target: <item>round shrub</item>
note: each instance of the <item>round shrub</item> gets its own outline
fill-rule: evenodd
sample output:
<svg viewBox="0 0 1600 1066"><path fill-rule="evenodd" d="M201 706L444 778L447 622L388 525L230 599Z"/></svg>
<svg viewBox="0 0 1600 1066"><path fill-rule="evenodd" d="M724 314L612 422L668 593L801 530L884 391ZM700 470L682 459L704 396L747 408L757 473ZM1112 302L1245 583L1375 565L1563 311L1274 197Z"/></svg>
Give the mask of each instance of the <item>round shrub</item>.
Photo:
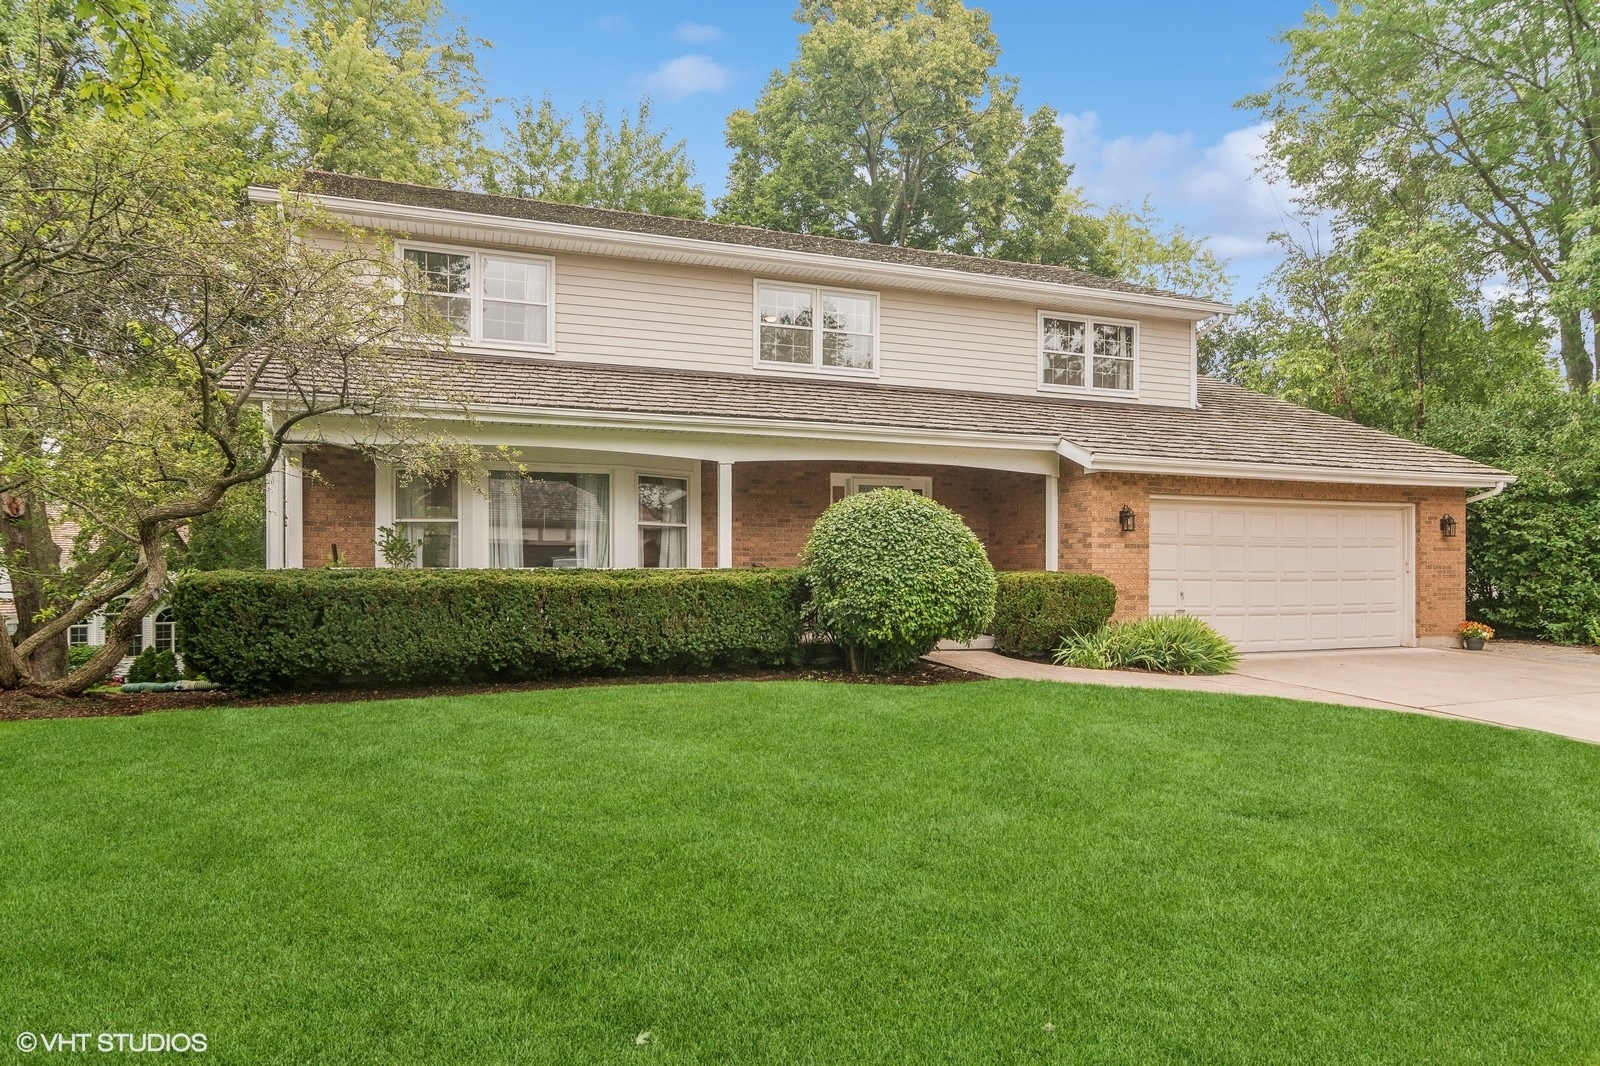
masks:
<svg viewBox="0 0 1600 1066"><path fill-rule="evenodd" d="M999 573L993 628L996 650L1006 654L1029 658L1047 658L1066 638L1098 630L1108 622L1115 609L1117 591L1110 581L1099 575L1038 571Z"/></svg>
<svg viewBox="0 0 1600 1066"><path fill-rule="evenodd" d="M933 649L941 639L970 640L983 632L993 616L997 578L980 542L952 510L904 489L881 489L847 497L828 508L815 525L804 553L818 624L846 648L853 670L903 668Z"/></svg>

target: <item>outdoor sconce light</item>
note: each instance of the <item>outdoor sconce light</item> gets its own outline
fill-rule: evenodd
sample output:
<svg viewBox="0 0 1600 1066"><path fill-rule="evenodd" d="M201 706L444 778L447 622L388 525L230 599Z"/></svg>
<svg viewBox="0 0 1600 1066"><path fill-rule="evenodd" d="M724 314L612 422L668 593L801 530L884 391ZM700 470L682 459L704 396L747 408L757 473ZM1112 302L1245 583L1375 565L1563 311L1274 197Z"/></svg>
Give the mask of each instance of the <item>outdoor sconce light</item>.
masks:
<svg viewBox="0 0 1600 1066"><path fill-rule="evenodd" d="M1452 516L1447 514L1441 517L1439 525L1442 536L1448 538L1456 537L1457 525L1457 520Z"/></svg>
<svg viewBox="0 0 1600 1066"><path fill-rule="evenodd" d="M1119 525L1122 532L1133 532L1136 528L1136 519L1134 511L1129 506L1124 505L1118 515Z"/></svg>

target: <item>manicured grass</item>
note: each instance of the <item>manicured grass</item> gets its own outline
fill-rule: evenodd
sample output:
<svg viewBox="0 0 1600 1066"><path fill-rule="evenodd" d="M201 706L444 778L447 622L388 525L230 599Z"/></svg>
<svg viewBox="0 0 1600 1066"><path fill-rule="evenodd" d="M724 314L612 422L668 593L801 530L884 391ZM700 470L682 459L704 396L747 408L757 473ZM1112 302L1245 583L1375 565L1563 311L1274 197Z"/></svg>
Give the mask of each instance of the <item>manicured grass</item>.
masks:
<svg viewBox="0 0 1600 1066"><path fill-rule="evenodd" d="M929 688L801 683L629 686L380 703L223 710L0 725L0 1056L19 1031L204 1032L217 1062L1357 1062L1595 1062L1600 1042L1600 749L1553 737L1415 716L1271 700L991 681Z"/></svg>

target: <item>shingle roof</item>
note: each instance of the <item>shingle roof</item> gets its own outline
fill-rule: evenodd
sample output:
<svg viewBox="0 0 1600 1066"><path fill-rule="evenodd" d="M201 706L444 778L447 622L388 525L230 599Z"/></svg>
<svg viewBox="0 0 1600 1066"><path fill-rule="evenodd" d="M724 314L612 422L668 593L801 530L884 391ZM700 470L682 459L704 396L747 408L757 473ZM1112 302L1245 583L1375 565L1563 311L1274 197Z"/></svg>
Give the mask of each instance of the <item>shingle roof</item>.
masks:
<svg viewBox="0 0 1600 1066"><path fill-rule="evenodd" d="M458 374L441 373L460 394L485 407L703 417L707 418L1061 438L1101 462L1111 459L1148 461L1181 460L1236 465L1293 466L1343 471L1459 477L1465 485L1492 485L1511 476L1503 471L1402 438L1205 377L1198 382L1199 409L1082 400L1073 398L964 392L849 381L687 371L518 359L460 358Z"/></svg>
<svg viewBox="0 0 1600 1066"><path fill-rule="evenodd" d="M298 191L335 197L653 235L914 266L1139 295L1189 300L1200 298L1116 280L1066 267L1005 261L965 255L639 213L576 206L532 199L461 191L310 170L304 174Z"/></svg>

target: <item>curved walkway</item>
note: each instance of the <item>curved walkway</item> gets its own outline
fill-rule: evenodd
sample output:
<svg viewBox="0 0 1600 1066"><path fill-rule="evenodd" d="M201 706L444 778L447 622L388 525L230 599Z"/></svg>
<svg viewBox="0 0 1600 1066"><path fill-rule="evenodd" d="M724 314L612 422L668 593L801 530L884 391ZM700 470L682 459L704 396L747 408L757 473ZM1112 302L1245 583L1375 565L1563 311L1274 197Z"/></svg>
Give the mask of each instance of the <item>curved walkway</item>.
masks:
<svg viewBox="0 0 1600 1066"><path fill-rule="evenodd" d="M1412 648L1247 655L1234 673L1209 677L1159 676L1138 671L1099 671L1055 666L976 650L935 651L927 659L983 676L1120 686L1272 696L1462 718L1511 727L1539 730L1600 744L1600 656L1595 649L1496 642L1483 652L1430 648Z"/></svg>

